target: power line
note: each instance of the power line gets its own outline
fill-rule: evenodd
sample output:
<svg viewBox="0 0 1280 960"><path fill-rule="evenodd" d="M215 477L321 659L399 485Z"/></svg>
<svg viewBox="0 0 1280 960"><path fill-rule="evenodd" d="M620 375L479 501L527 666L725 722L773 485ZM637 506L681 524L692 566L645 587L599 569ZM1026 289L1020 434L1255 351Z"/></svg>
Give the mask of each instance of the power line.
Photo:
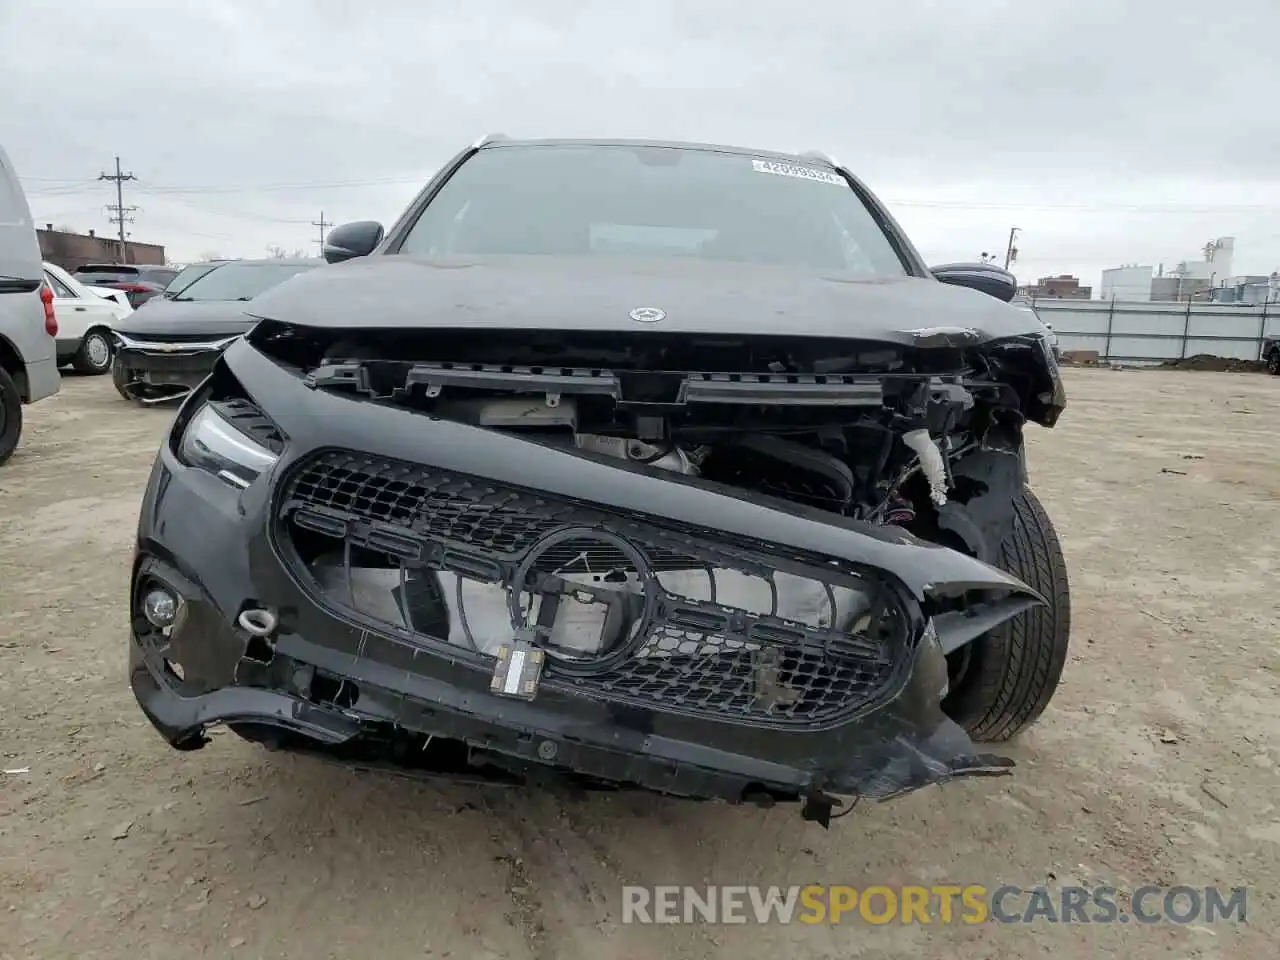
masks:
<svg viewBox="0 0 1280 960"><path fill-rule="evenodd" d="M292 182L261 184L182 186L149 184L153 193L166 195L173 194L201 194L246 193L320 189L337 189L410 183L419 184L426 182L426 178L421 175L335 181Z"/></svg>
<svg viewBox="0 0 1280 960"><path fill-rule="evenodd" d="M166 203L176 204L195 211L211 215L236 220L299 225L312 223L307 218L284 218L223 209L216 209L205 205L192 203L191 201L172 195L159 194L152 191L145 181L139 181L145 185L140 188L145 195L154 197Z"/></svg>
<svg viewBox="0 0 1280 960"><path fill-rule="evenodd" d="M97 180L115 181L117 201L115 205L108 205L107 209L111 211L110 222L118 224L119 232L119 263L128 263L125 223L135 221L131 214L139 209L135 206L125 207L123 201L123 183L127 180L137 180L136 176L131 173L126 174L122 172L120 158L115 156L115 174L101 173Z"/></svg>
<svg viewBox="0 0 1280 960"><path fill-rule="evenodd" d="M335 225L325 220L323 209L320 213L320 217L319 221L312 221L311 224L319 229L319 237L318 242L323 253L326 232L326 228Z"/></svg>

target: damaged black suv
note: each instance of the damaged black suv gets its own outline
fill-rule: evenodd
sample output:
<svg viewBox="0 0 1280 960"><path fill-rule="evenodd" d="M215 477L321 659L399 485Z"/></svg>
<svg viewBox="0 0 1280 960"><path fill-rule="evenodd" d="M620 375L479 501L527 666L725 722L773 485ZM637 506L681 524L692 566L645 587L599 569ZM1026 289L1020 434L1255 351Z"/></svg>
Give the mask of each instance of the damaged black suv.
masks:
<svg viewBox="0 0 1280 960"><path fill-rule="evenodd" d="M229 348L181 408L145 490L131 580L131 686L143 710L173 747L196 749L219 722L251 740L361 764L504 783L559 782L743 802L802 801L805 816L825 823L840 803L891 796L957 776L1006 773L1012 764L973 745L1008 738L1040 716L1056 686L1066 657L1070 603L1060 542L1027 482L1023 425L1054 426L1066 402L1044 327L1011 305L1013 276L982 264L929 269L884 207L852 174L829 159L696 144L485 139L446 164L390 230L362 221L330 232L325 265L255 299L256 328Z"/></svg>

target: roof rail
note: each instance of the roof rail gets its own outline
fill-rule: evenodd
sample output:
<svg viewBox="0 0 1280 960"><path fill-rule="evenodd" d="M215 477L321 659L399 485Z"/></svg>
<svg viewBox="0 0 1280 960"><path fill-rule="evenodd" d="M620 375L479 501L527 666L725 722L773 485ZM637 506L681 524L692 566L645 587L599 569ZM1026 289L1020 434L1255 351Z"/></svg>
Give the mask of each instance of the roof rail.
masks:
<svg viewBox="0 0 1280 960"><path fill-rule="evenodd" d="M484 136L475 141L472 145L473 149L477 149L488 143L511 139L503 133L492 133Z"/></svg>

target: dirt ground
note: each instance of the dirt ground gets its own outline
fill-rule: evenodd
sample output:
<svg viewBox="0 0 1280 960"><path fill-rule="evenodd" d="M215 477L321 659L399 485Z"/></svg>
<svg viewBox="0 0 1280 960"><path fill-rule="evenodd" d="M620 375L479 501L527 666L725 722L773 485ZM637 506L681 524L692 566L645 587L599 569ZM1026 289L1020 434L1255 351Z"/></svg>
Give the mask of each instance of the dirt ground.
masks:
<svg viewBox="0 0 1280 960"><path fill-rule="evenodd" d="M201 752L181 754L165 746L136 708L124 679L127 575L137 505L168 411L130 408L105 379L67 377L60 396L27 410L29 430L18 455L0 473L0 763L15 773L0 774L0 958L353 957L394 958L929 957L950 958L1273 957L1280 869L1280 620L1277 609L1280 562L1280 379L1260 375L1154 371L1069 370L1070 406L1058 430L1030 429L1033 479L1065 539L1074 595L1073 647L1061 689L1041 723L1007 752L1019 762L1014 777L945 785L883 805L865 805L824 832L790 808L765 811L623 796L571 800L544 794L466 789L356 773L311 760L270 754L227 733ZM875 926L856 920L835 926L622 925L622 884L947 883L987 884L1249 885L1248 924Z"/></svg>

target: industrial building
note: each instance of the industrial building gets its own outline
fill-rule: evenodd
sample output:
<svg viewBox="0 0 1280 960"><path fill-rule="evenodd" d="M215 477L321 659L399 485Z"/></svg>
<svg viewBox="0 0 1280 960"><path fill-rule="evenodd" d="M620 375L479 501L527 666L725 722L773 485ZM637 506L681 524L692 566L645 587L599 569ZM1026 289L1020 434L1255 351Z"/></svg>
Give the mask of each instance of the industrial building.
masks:
<svg viewBox="0 0 1280 960"><path fill-rule="evenodd" d="M1244 275L1230 278L1208 291L1208 299L1217 303L1230 303L1246 305L1272 304L1280 303L1280 272L1274 272L1268 276L1256 275Z"/></svg>
<svg viewBox="0 0 1280 960"><path fill-rule="evenodd" d="M42 258L71 272L88 263L110 263L121 262L121 243L114 237L96 235L95 230L89 230L86 235L55 229L51 223L36 231ZM125 240L123 263L161 265L166 263L164 246Z"/></svg>
<svg viewBox="0 0 1280 960"><path fill-rule="evenodd" d="M1148 301L1152 299L1152 283L1155 269L1150 265L1140 265L1131 264L1103 270L1101 275L1100 298L1104 300Z"/></svg>
<svg viewBox="0 0 1280 960"><path fill-rule="evenodd" d="M1148 265L1128 264L1102 271L1100 294L1102 300L1147 301L1182 301L1216 299L1211 293L1214 288L1222 286L1230 280L1235 241L1233 237L1221 237L1207 242L1203 248L1203 259L1179 262L1167 272L1162 264L1154 269Z"/></svg>
<svg viewBox="0 0 1280 960"><path fill-rule="evenodd" d="M1070 299L1089 300L1092 295L1092 286L1081 286L1079 279L1072 275L1060 275L1053 277L1041 277L1036 284L1024 286L1018 289L1018 295L1032 300L1041 299Z"/></svg>

